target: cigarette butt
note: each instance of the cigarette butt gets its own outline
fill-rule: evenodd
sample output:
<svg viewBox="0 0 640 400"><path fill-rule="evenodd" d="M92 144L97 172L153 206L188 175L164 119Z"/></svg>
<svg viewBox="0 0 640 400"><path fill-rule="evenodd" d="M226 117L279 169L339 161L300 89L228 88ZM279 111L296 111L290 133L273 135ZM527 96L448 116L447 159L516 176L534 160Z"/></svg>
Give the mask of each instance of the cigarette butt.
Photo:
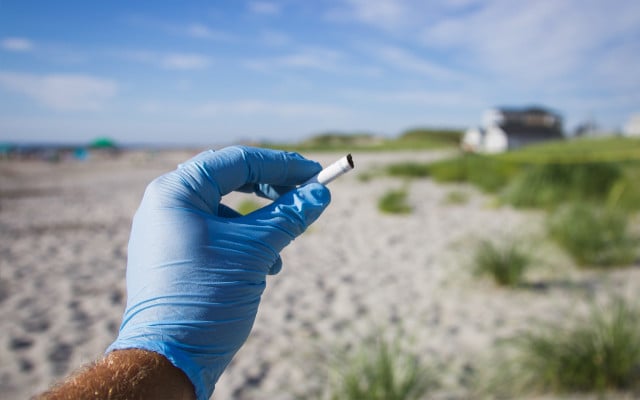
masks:
<svg viewBox="0 0 640 400"><path fill-rule="evenodd" d="M308 180L303 184L316 183L320 183L326 185L340 176L354 169L354 164L353 159L351 154L347 154L347 155L338 160L325 168L313 177Z"/></svg>

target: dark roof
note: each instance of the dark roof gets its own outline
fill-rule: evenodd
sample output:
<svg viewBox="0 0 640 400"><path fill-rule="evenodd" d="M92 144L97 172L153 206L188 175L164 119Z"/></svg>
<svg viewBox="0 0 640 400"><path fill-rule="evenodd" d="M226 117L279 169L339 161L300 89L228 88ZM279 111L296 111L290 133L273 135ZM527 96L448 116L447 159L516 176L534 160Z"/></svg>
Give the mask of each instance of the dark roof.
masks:
<svg viewBox="0 0 640 400"><path fill-rule="evenodd" d="M497 109L503 116L502 121L498 124L505 132L509 136L517 136L525 138L529 137L533 140L538 139L562 137L562 117L558 114L540 107L517 108L501 108Z"/></svg>
<svg viewBox="0 0 640 400"><path fill-rule="evenodd" d="M536 105L521 107L517 107L499 106L494 109L507 113L528 113L547 114L556 116L561 117L559 113L550 108Z"/></svg>

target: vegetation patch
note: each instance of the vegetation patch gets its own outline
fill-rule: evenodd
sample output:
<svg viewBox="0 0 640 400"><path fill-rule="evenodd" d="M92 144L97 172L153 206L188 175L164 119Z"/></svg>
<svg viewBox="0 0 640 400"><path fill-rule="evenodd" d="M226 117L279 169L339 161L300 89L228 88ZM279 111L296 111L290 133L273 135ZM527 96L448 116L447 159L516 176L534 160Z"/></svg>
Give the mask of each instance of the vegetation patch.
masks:
<svg viewBox="0 0 640 400"><path fill-rule="evenodd" d="M430 143L435 147L447 146L458 147L461 141L463 134L461 130L441 129L416 128L410 129L404 132L398 137L397 141L401 143L410 144L423 144Z"/></svg>
<svg viewBox="0 0 640 400"><path fill-rule="evenodd" d="M516 287L522 283L526 270L531 265L531 256L524 250L513 242L506 242L499 245L486 240L481 242L476 249L474 256L474 271L477 276L488 276L492 278L496 284L503 286Z"/></svg>
<svg viewBox="0 0 640 400"><path fill-rule="evenodd" d="M501 154L496 157L502 160L519 163L534 164L561 163L573 164L603 162L640 162L640 139L636 138L611 137L601 138L586 138L555 141L550 141L524 147L518 150Z"/></svg>
<svg viewBox="0 0 640 400"><path fill-rule="evenodd" d="M444 204L455 205L462 205L468 203L469 199L469 193L461 190L452 190L447 193L444 199Z"/></svg>
<svg viewBox="0 0 640 400"><path fill-rule="evenodd" d="M640 314L637 309L632 308L624 301L619 299L607 307L594 307L589 317L577 320L569 326L565 324L549 324L517 338L512 343L515 355L501 366L500 377L493 384L495 391L512 391L501 395L521 397L523 392L534 393L598 393L603 395L607 392L614 392L640 393Z"/></svg>
<svg viewBox="0 0 640 400"><path fill-rule="evenodd" d="M459 130L450 130L423 128L407 130L396 137L387 137L366 133L329 132L316 135L301 142L292 144L278 143L262 143L262 147L267 147L300 152L309 151L383 151L457 148L463 133Z"/></svg>
<svg viewBox="0 0 640 400"><path fill-rule="evenodd" d="M508 162L501 162L491 157L480 155L464 155L459 157L444 160L433 163L400 163L390 165L387 169L388 174L393 176L413 178L420 177L432 177L435 181L444 183L457 182L466 182L471 183L488 192L495 192L506 185L510 178L516 173L518 169L516 165Z"/></svg>
<svg viewBox="0 0 640 400"><path fill-rule="evenodd" d="M637 255L637 246L638 240L628 232L628 216L624 213L612 209L594 206L582 203L573 203L560 208L551 214L548 220L548 229L551 236L581 265L601 266L624 265L632 263Z"/></svg>
<svg viewBox="0 0 640 400"><path fill-rule="evenodd" d="M408 196L408 191L405 187L401 189L391 190L386 192L378 201L378 208L381 212L391 214L407 214L411 213L412 209L407 200Z"/></svg>
<svg viewBox="0 0 640 400"><path fill-rule="evenodd" d="M401 163L392 165L387 168L388 175L408 178L429 177L439 182L464 182L472 184L487 192L498 194L502 202L519 207L539 207L552 209L570 201L581 201L610 206L633 212L640 209L640 139L611 138L570 140L534 145L499 155L484 155L468 154L432 163Z"/></svg>
<svg viewBox="0 0 640 400"><path fill-rule="evenodd" d="M388 166L386 171L388 175L396 177L409 178L423 178L429 176L429 165L425 163L409 162L404 162L402 163L398 163L392 164Z"/></svg>
<svg viewBox="0 0 640 400"><path fill-rule="evenodd" d="M332 373L332 381L330 385L330 399L335 400L416 400L424 398L425 394L439 386L439 381L432 370L424 366L416 355L406 350L396 343L391 343L379 337L365 340L355 356L349 357L341 356Z"/></svg>
<svg viewBox="0 0 640 400"><path fill-rule="evenodd" d="M632 212L640 210L640 163L634 164L622 164L623 176L613 184L607 194L606 206Z"/></svg>
<svg viewBox="0 0 640 400"><path fill-rule="evenodd" d="M502 197L504 201L517 207L535 207L550 208L566 202L575 201L581 201L604 204L609 193L613 187L623 176L623 169L616 163L585 163L583 164L537 164L526 167L513 179L504 192Z"/></svg>

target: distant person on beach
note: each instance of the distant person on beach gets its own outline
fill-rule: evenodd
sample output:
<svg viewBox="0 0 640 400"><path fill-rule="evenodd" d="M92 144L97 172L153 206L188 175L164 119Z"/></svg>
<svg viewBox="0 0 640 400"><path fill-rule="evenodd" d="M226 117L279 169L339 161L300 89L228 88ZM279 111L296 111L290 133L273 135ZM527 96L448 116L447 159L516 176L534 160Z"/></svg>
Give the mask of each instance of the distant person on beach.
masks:
<svg viewBox="0 0 640 400"><path fill-rule="evenodd" d="M37 398L40 399L207 399L212 395L217 380L250 333L268 274L275 274L283 267L279 252L319 217L330 201L330 194L326 186L316 183L295 187L321 170L320 165L295 153L235 146L216 151L207 151L182 164L175 170L156 179L148 186L133 221L129 244L126 279L128 300L118 338L110 345L102 359L82 369ZM273 203L244 217L221 203L222 197L233 191L252 192L273 199Z"/></svg>

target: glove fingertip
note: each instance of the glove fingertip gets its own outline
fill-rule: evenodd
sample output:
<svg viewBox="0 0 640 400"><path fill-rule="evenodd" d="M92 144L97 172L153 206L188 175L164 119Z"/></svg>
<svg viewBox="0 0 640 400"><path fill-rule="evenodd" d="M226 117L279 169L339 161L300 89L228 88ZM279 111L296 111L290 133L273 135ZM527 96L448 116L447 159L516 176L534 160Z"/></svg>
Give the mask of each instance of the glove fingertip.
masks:
<svg viewBox="0 0 640 400"><path fill-rule="evenodd" d="M308 225L314 222L331 202L331 193L327 187L318 183L314 183L305 185L297 189L298 195L309 205L306 207L302 207L300 211Z"/></svg>
<svg viewBox="0 0 640 400"><path fill-rule="evenodd" d="M275 262L268 270L267 274L270 275L274 275L278 274L281 270L283 265L281 257L279 256Z"/></svg>

